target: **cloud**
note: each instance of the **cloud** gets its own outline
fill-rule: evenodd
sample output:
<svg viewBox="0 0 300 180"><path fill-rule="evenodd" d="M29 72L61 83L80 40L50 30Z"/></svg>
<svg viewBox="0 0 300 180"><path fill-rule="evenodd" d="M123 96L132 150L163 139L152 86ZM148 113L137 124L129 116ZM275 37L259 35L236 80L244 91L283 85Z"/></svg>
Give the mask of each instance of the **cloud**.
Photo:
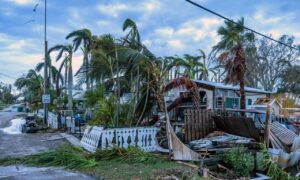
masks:
<svg viewBox="0 0 300 180"><path fill-rule="evenodd" d="M264 34L269 35L277 39L284 35L293 35L296 39L299 43L300 39L299 28L300 24L296 21L295 21L297 16L294 12L276 13L276 10L272 9L269 7L258 7L253 13L248 15L246 22L248 22L252 28Z"/></svg>
<svg viewBox="0 0 300 180"><path fill-rule="evenodd" d="M30 69L34 68L36 64L36 63L40 62L43 58L43 48L39 46L39 44L37 40L29 38L23 39L3 33L0 33L0 72L10 75L14 77L18 77L25 73ZM6 83L7 82L13 83L13 79L5 79Z"/></svg>
<svg viewBox="0 0 300 180"><path fill-rule="evenodd" d="M99 11L104 14L109 15L107 16L117 17L119 13L125 11L129 10L129 6L125 4L120 3L116 3L114 4L108 4L104 5L102 4L97 6L98 11Z"/></svg>
<svg viewBox="0 0 300 180"><path fill-rule="evenodd" d="M200 48L204 50L208 53L210 49L215 43L219 41L219 38L216 32L217 28L222 25L223 21L219 19L210 17L203 17L201 18L191 19L178 24L177 28L169 26L158 28L152 32L149 33L144 41L150 50L152 48L155 54L165 55L169 55L190 53L195 54L196 50Z"/></svg>
<svg viewBox="0 0 300 180"><path fill-rule="evenodd" d="M97 10L103 14L113 17L118 17L120 13L127 12L137 12L142 13L142 17L144 18L149 16L153 11L157 10L161 7L160 2L161 1L155 0L150 0L150 1L138 3L134 2L119 3L105 4L100 4L97 6Z"/></svg>
<svg viewBox="0 0 300 180"><path fill-rule="evenodd" d="M12 2L18 5L26 5L33 4L36 2L32 0L7 0L8 2Z"/></svg>
<svg viewBox="0 0 300 180"><path fill-rule="evenodd" d="M171 48L178 49L183 49L184 45L182 41L177 39L172 40L168 41L168 43Z"/></svg>

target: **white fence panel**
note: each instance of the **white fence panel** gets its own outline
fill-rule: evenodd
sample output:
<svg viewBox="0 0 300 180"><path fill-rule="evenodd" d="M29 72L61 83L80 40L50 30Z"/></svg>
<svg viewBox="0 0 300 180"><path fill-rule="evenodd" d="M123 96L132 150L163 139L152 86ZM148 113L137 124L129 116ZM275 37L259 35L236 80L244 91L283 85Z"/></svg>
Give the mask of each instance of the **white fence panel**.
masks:
<svg viewBox="0 0 300 180"><path fill-rule="evenodd" d="M87 126L87 128L85 129L83 137L81 141L82 144L85 149L91 152L95 152L97 148L100 148L101 150L110 149L114 147L127 148L130 146L138 147L147 152L151 152L157 150L157 142L156 135L159 129L152 127L147 127L125 128L103 129L102 127L92 126Z"/></svg>
<svg viewBox="0 0 300 180"><path fill-rule="evenodd" d="M98 147L99 142L101 135L103 127L91 126L87 126L84 132L84 134L81 140L81 144L82 144L84 148L90 152L96 152L96 151Z"/></svg>
<svg viewBox="0 0 300 180"><path fill-rule="evenodd" d="M48 117L47 124L48 122L48 127L55 129L58 129L58 116L55 114L51 112L48 113Z"/></svg>
<svg viewBox="0 0 300 180"><path fill-rule="evenodd" d="M44 109L38 109L37 114L38 117L40 118L44 118Z"/></svg>
<svg viewBox="0 0 300 180"><path fill-rule="evenodd" d="M128 148L128 146L133 146L138 147L147 152L155 151L157 147L156 134L158 130L157 128L151 127L137 127L135 128L123 128L107 129L102 131L101 145L101 149L107 149L111 148L115 146L122 148Z"/></svg>

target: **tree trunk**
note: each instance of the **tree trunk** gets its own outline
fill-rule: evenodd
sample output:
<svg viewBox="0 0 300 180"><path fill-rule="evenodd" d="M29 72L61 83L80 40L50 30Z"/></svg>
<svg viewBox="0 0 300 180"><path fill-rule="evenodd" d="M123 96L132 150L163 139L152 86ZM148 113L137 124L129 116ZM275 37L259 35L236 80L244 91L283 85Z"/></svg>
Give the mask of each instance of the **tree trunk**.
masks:
<svg viewBox="0 0 300 180"><path fill-rule="evenodd" d="M48 57L48 61L47 62L49 61L49 63L47 67L49 68L49 74L48 79L49 77L49 87L51 87L52 83L52 64L51 60L49 56L46 57Z"/></svg>
<svg viewBox="0 0 300 180"><path fill-rule="evenodd" d="M245 89L244 80L240 80L240 90L241 100L240 109L246 109L246 102Z"/></svg>
<svg viewBox="0 0 300 180"><path fill-rule="evenodd" d="M245 58L243 48L241 42L239 42L237 46L236 53L236 63L240 64L239 65L238 69L239 69L238 77L240 85L240 92L241 100L240 109L246 109L246 104L245 87L245 71L246 67L245 62ZM244 115L244 113L241 114Z"/></svg>
<svg viewBox="0 0 300 180"><path fill-rule="evenodd" d="M66 95L67 93L67 89L68 75L68 62L65 62L65 73L64 71L65 75L64 80L65 78L64 82L64 86L65 90L64 91Z"/></svg>
<svg viewBox="0 0 300 180"><path fill-rule="evenodd" d="M87 71L85 73L86 77L86 89L89 90L90 90L90 84L88 72L89 66L88 56L88 52L89 51L85 50L84 55L85 70Z"/></svg>
<svg viewBox="0 0 300 180"><path fill-rule="evenodd" d="M70 55L69 65L68 74L68 110L72 110L73 103L72 100L73 102L72 96L73 84L73 80L72 65L72 55Z"/></svg>

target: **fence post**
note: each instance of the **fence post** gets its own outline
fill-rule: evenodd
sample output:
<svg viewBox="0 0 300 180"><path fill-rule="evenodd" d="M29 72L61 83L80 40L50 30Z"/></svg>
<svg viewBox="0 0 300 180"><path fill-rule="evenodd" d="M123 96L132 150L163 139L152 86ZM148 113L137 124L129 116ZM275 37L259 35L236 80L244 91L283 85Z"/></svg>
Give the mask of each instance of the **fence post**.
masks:
<svg viewBox="0 0 300 180"><path fill-rule="evenodd" d="M270 128L270 120L271 122L270 108L269 104L267 104L266 113L265 125L264 136L266 147L269 148L269 144Z"/></svg>

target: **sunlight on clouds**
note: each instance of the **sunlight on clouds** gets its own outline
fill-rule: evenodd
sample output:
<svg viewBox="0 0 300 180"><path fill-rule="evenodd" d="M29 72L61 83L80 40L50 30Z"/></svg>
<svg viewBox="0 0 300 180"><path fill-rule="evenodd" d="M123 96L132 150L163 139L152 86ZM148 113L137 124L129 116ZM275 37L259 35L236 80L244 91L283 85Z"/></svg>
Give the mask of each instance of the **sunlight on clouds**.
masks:
<svg viewBox="0 0 300 180"><path fill-rule="evenodd" d="M156 10L160 8L160 2L158 1L149 1L151 2L146 2L142 4L143 6L141 7L145 7L147 11L151 11Z"/></svg>
<svg viewBox="0 0 300 180"><path fill-rule="evenodd" d="M27 42L24 40L21 40L14 42L8 45L7 48L10 50L20 51L21 50L26 47L26 46L28 42Z"/></svg>
<svg viewBox="0 0 300 180"><path fill-rule="evenodd" d="M183 49L184 47L184 46L181 40L170 40L169 42L168 40L168 44L171 48L178 49Z"/></svg>
<svg viewBox="0 0 300 180"><path fill-rule="evenodd" d="M139 3L125 3L127 4L121 3L105 4L101 4L97 6L98 11L99 11L102 13L112 17L118 17L120 13L125 12L142 12L143 14L142 16L148 17L153 11L157 10L161 7L160 2L161 1L155 0L151 0L151 1Z"/></svg>
<svg viewBox="0 0 300 180"><path fill-rule="evenodd" d="M10 2L17 3L15 4L22 5L33 4L36 2L32 0L7 0Z"/></svg>

